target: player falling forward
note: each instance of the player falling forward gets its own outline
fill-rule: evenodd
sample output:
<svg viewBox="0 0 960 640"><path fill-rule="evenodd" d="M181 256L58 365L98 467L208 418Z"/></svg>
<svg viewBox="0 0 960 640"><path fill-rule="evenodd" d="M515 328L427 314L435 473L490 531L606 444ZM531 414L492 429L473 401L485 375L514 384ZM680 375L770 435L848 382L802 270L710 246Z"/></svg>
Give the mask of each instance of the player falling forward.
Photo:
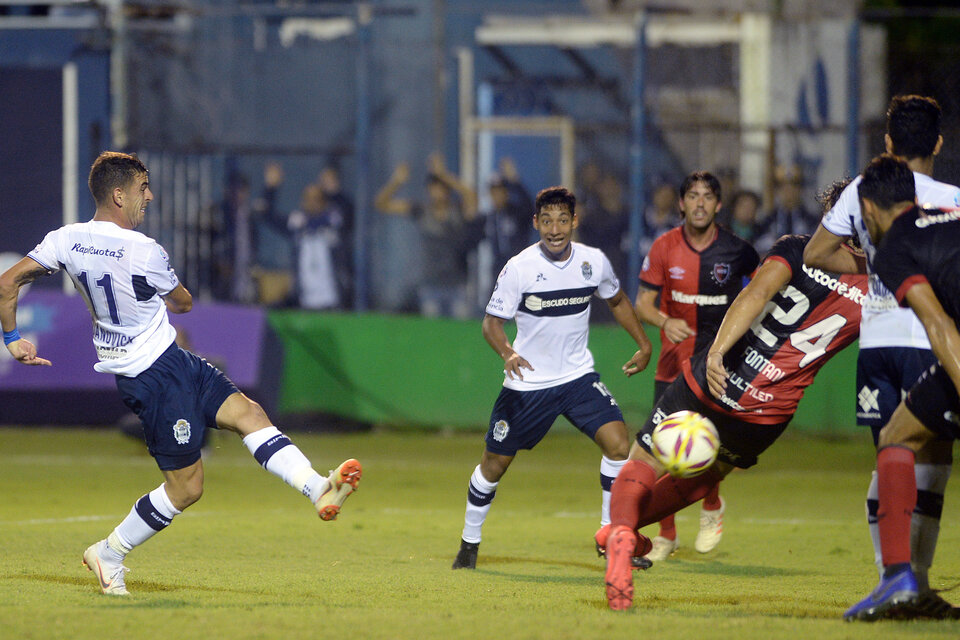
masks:
<svg viewBox="0 0 960 640"><path fill-rule="evenodd" d="M593 358L587 347L591 296L596 295L606 300L616 320L635 341L639 349L621 369L629 377L646 368L653 349L605 254L598 249L571 241L578 224L575 194L560 186L542 190L536 198L533 222L542 239L510 259L499 275L482 324L484 338L504 361L505 379L491 414L484 453L470 477L461 546L452 568L475 569L482 528L500 480L520 449L532 449L545 435L560 414L599 445L603 453L600 468L602 495L601 524L609 522L609 489L626 460L629 450L629 437L618 405L593 369ZM514 344L510 344L503 327L508 319L516 320L517 332Z"/></svg>
<svg viewBox="0 0 960 640"><path fill-rule="evenodd" d="M917 207L914 176L904 160L886 153L870 162L857 189L863 217L876 250L873 264L882 283L895 294L897 300L913 309L929 336L931 348L938 361L923 373L896 408L888 424L880 431L877 465L879 539L884 569L876 589L844 614L844 619L870 621L885 617L931 615L922 605L923 589L912 568L911 518L918 501L917 476L914 470L919 451L931 446L949 449L960 435L960 335L957 329L960 318L960 209L944 210Z"/></svg>
<svg viewBox="0 0 960 640"><path fill-rule="evenodd" d="M630 458L613 487L610 527L597 532L597 542L607 549L606 594L611 609L628 609L634 596L630 559L636 548L650 543L636 530L697 501L734 468L748 468L780 436L793 416L804 391L825 362L856 339L859 331L860 307L866 288L865 275L839 275L810 268L802 263L803 249L810 236L784 236L773 246L753 278L731 305L712 344L683 364L683 375L670 385L637 436ZM687 479L670 477L649 450L652 431L665 416L680 410L696 411L712 420L722 440L717 461L705 474ZM851 271L860 259L851 251L848 255Z"/></svg>
<svg viewBox="0 0 960 640"><path fill-rule="evenodd" d="M678 205L683 217L683 224L665 233L655 240L643 263L636 305L637 314L642 320L659 328L662 346L655 375L654 404L681 372L681 363L711 343L726 311L743 286L743 280L753 272L759 261L756 251L748 243L716 224L715 218L721 207L722 194L719 180L709 172L699 171L687 176L681 185ZM721 539L724 503L716 486L704 497L700 517L700 528L694 546L698 552L705 553L715 548ZM653 562L664 560L680 546L672 513L661 521L658 535L652 539L653 548L646 557Z"/></svg>
<svg viewBox="0 0 960 640"><path fill-rule="evenodd" d="M871 263L876 251L863 220L857 189L860 181L857 177L841 195L837 203L825 216L804 252L805 264L826 269L831 268L831 259L846 237L856 236L868 256L869 290L864 302L857 365L857 425L870 427L876 446L881 428L888 423L899 402L923 372L936 362L926 332L914 313L908 308L901 308L894 295L879 280ZM913 172L919 202L938 207L960 207L960 188L932 179L934 160L944 142L940 133L941 109L934 99L912 95L892 98L887 114L886 148L888 152L903 156ZM932 617L956 617L960 612L930 588L928 576L937 543L945 488L950 475L952 459L952 448L934 440L916 454L917 503L912 519L912 562L922 595L921 609ZM877 476L874 470L867 494L866 511L876 564L882 576L883 568L877 521Z"/></svg>
<svg viewBox="0 0 960 640"><path fill-rule="evenodd" d="M123 401L142 420L145 440L164 477L164 483L136 501L128 516L104 539L90 546L83 554L83 563L96 574L103 594L126 595L124 558L128 553L168 526L174 517L201 498L203 483L201 447L207 427L228 429L238 434L257 462L310 499L322 520L335 520L345 499L356 489L361 476L361 463L350 458L324 479L291 440L272 425L261 406L247 397L218 369L174 343L175 331L168 321L167 312L186 313L192 308L192 297L170 266L166 252L153 240L134 230L142 221L152 197L146 168L136 156L104 151L92 165L88 182L97 207L92 221L68 225L50 232L35 249L0 276L0 317L7 349L22 364L50 366L52 362L38 356L35 345L20 337L16 327L16 311L19 288L41 276L64 270L82 295L93 318L94 342L98 356L97 371L114 374Z"/></svg>

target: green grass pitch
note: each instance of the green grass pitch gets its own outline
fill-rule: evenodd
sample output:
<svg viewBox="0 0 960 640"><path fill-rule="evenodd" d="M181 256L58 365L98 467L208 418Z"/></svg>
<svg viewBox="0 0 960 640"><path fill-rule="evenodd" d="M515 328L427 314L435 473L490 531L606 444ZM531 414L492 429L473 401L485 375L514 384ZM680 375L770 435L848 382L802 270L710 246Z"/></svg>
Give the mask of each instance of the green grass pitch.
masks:
<svg viewBox="0 0 960 640"><path fill-rule="evenodd" d="M468 478L481 453L482 436L389 431L358 435L291 434L321 472L352 456L362 460L365 477L336 522L321 523L304 498L258 467L235 436L214 434L203 499L163 532L128 556L128 598L106 598L80 562L84 548L110 531L140 495L158 486L161 477L141 444L111 430L0 429L0 637L12 639L161 638L544 638L724 638L740 640L758 638L960 638L960 622L843 623L842 611L874 586L875 576L863 514L863 497L873 460L869 438L830 440L788 434L763 456L756 469L735 472L721 487L728 504L724 538L717 550L703 556L692 549L699 506L680 512L677 521L682 547L672 559L636 575L636 598L629 612L609 612L604 598L603 565L592 550L599 509L598 449L577 433L551 433L535 451L521 453L502 483L486 524L476 572L449 570L458 547ZM948 489L941 538L932 581L952 602L960 599L960 524L953 487Z"/></svg>

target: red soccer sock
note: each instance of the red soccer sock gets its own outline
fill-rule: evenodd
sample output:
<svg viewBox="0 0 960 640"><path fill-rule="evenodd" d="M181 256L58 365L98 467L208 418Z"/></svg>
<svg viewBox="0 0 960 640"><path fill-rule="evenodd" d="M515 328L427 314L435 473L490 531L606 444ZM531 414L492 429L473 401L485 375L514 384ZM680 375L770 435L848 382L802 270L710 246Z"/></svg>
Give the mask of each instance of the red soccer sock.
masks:
<svg viewBox="0 0 960 640"><path fill-rule="evenodd" d="M666 474L657 481L651 496L639 514L639 528L661 520L685 507L702 499L709 491L717 486L722 477L710 470L703 474L692 478L676 478Z"/></svg>
<svg viewBox="0 0 960 640"><path fill-rule="evenodd" d="M646 463L639 460L629 460L621 470L613 484L611 494L611 530L617 526L627 526L634 530L638 528L638 520L644 504L648 502L656 482L656 473L652 467Z"/></svg>
<svg viewBox="0 0 960 640"><path fill-rule="evenodd" d="M879 451L877 459L879 508L877 515L883 561L884 566L911 562L910 538L911 518L916 504L915 455L911 450L901 446L887 446Z"/></svg>
<svg viewBox="0 0 960 640"><path fill-rule="evenodd" d="M719 484L716 484L707 494L703 500L703 509L710 511L715 511L720 509L722 505L719 494Z"/></svg>
<svg viewBox="0 0 960 640"><path fill-rule="evenodd" d="M671 514L660 520L659 524L660 526L659 531L659 535L670 540L676 540L676 528L674 515Z"/></svg>

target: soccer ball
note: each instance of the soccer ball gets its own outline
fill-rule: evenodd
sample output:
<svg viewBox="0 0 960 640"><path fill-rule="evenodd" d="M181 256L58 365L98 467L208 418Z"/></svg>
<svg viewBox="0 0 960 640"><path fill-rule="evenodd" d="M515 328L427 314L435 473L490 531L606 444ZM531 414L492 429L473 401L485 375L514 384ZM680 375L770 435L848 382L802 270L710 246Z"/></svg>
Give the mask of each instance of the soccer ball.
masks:
<svg viewBox="0 0 960 640"><path fill-rule="evenodd" d="M688 478L696 476L707 470L716 460L720 443L718 434L712 421L696 412L684 410L671 414L662 420L655 428L652 435L652 453L665 466L668 473L674 477Z"/></svg>

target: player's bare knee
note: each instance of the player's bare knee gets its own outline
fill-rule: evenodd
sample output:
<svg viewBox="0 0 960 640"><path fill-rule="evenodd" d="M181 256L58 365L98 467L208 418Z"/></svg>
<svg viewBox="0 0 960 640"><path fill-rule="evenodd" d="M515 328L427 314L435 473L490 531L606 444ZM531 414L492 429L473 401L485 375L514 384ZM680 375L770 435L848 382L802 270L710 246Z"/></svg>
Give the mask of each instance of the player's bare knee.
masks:
<svg viewBox="0 0 960 640"><path fill-rule="evenodd" d="M612 422L601 426L596 433L595 440L606 458L617 461L627 459L631 450L631 442L625 424L621 422Z"/></svg>
<svg viewBox="0 0 960 640"><path fill-rule="evenodd" d="M902 402L895 411L889 422L880 432L879 436L878 447L895 446L901 446L906 447L916 452L924 448L936 435L924 426Z"/></svg>
<svg viewBox="0 0 960 640"><path fill-rule="evenodd" d="M202 481L191 480L181 483L172 483L168 480L165 486L168 496L173 504L178 510L182 511L194 504L202 497L203 491Z"/></svg>
<svg viewBox="0 0 960 640"><path fill-rule="evenodd" d="M241 393L235 393L224 402L217 414L216 419L218 427L236 432L243 438L253 432L273 425L260 404Z"/></svg>
<svg viewBox="0 0 960 640"><path fill-rule="evenodd" d="M480 465L481 474L489 482L497 482L502 478L513 459L513 456L506 456L485 451L482 457Z"/></svg>

